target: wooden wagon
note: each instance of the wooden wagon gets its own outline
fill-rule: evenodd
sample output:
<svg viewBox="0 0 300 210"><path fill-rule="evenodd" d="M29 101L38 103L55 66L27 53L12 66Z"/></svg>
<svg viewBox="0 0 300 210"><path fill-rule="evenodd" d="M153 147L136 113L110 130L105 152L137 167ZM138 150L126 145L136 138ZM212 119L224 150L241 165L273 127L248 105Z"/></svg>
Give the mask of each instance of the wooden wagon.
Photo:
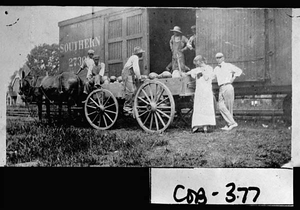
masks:
<svg viewBox="0 0 300 210"><path fill-rule="evenodd" d="M190 114L193 106L192 98L195 88L195 81L189 76L183 76L185 77L173 78L157 78L153 80L148 79L144 80L141 86L137 90L134 97L133 116L135 118L142 129L148 132L162 132L169 127L173 120L176 112L180 116L182 116L181 109L186 108ZM102 88L96 89L88 95L84 105L84 112L87 120L90 124L93 127L100 130L105 130L111 128L115 123L119 115L120 109L120 104L124 96L123 83L114 82L116 83L103 84Z"/></svg>

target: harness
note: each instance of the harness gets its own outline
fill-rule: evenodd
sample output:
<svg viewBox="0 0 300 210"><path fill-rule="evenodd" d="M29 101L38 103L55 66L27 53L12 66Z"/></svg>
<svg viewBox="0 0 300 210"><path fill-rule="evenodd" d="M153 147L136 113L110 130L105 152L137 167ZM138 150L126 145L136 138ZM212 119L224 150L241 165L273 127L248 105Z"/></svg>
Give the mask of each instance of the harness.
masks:
<svg viewBox="0 0 300 210"><path fill-rule="evenodd" d="M30 94L33 90L33 87L30 86L28 91L26 92L23 91L25 96L24 101L25 99L25 104L31 117L32 117L37 124L38 121L32 116L34 116L34 112L29 106L29 104L31 104L33 100L33 95L31 96L31 100L29 101L30 100L26 100L28 99Z"/></svg>
<svg viewBox="0 0 300 210"><path fill-rule="evenodd" d="M48 101L52 104L54 104L54 100L50 100L48 96L46 94L42 86L38 87L40 88L43 94Z"/></svg>

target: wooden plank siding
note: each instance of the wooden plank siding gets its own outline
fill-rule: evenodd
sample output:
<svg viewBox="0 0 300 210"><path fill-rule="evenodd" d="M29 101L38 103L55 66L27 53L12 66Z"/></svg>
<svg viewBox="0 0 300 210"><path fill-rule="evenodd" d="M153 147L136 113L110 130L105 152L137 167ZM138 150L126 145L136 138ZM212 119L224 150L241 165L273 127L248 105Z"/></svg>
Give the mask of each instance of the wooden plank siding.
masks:
<svg viewBox="0 0 300 210"><path fill-rule="evenodd" d="M199 9L197 12L197 54L203 54L207 59L208 64L214 67L217 65L215 58L215 54L218 52L222 52L224 54L226 61L234 64L244 70L245 75L236 80L239 81L264 81L265 53L265 34L264 9Z"/></svg>
<svg viewBox="0 0 300 210"><path fill-rule="evenodd" d="M110 76L112 75L116 76L120 76L123 67L128 58L131 56L134 50L134 47L139 46L143 48L147 52L147 47L148 43L146 35L147 26L146 21L146 9L136 9L136 10L118 13L112 15L105 18L106 42L105 41L106 58L106 62L108 66L106 74ZM147 54L146 52L143 58L140 59L140 65L141 73L144 74L145 65L147 65Z"/></svg>

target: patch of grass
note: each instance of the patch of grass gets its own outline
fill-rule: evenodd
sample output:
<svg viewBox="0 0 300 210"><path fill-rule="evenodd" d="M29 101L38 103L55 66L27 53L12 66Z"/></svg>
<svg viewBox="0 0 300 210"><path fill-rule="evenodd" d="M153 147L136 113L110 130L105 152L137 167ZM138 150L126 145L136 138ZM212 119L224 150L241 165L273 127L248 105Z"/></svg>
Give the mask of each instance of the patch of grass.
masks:
<svg viewBox="0 0 300 210"><path fill-rule="evenodd" d="M145 152L150 149L155 143L160 144L168 144L165 142L156 142L150 135L139 132L126 132L104 131L99 131L91 128L86 129L73 127L59 126L58 127L39 124L32 124L24 122L11 121L7 123L7 165L38 160L45 166L82 166L97 165L130 166L145 166L149 163L146 156Z"/></svg>
<svg viewBox="0 0 300 210"><path fill-rule="evenodd" d="M177 167L279 167L290 160L291 156L291 131L282 126L263 128L259 122L255 123L239 122L239 127L229 132L225 132L217 128L207 135L203 133L191 133L190 128L170 126L167 131L161 134L150 134L145 132L135 124L131 128L128 124L124 124L119 123L114 129L103 131L96 130L89 127L77 127L64 124L56 125L8 120L7 123L7 165L12 165L19 163L35 161L38 160L41 166L91 166L95 165L104 166L118 166Z"/></svg>

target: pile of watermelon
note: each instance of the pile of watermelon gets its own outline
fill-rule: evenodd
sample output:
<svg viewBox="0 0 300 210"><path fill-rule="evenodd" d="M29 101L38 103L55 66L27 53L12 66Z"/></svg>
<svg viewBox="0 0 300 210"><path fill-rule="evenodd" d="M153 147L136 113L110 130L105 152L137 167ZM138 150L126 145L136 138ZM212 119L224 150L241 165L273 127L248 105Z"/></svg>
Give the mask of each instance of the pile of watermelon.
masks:
<svg viewBox="0 0 300 210"><path fill-rule="evenodd" d="M170 73L169 71L165 71L160 74L158 74L154 72L152 72L148 75L141 75L141 79L144 80L148 79L152 80L158 78L158 79L163 78L174 78L183 76L183 73L180 74L179 70L176 70L172 72L174 73ZM122 83L122 76L103 76L101 80L102 85L103 84L116 83Z"/></svg>

